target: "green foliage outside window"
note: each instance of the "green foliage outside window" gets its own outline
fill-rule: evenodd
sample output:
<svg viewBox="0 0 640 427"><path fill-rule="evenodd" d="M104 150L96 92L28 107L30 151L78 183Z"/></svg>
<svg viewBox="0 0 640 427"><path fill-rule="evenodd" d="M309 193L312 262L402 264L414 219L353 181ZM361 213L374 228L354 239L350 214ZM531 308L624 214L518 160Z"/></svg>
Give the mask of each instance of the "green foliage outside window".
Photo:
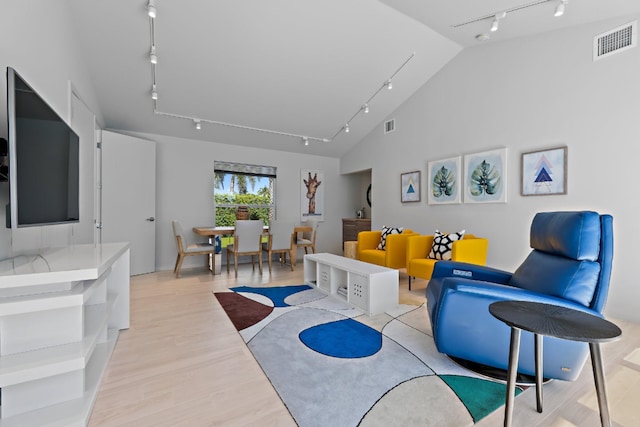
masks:
<svg viewBox="0 0 640 427"><path fill-rule="evenodd" d="M269 225L269 218L273 215L270 214L271 208L266 206L272 205L271 199L268 192L259 192L260 194L214 194L216 210L216 226L234 226L236 219L236 210L238 206L249 206L250 218L254 220L259 219L263 221L265 225Z"/></svg>

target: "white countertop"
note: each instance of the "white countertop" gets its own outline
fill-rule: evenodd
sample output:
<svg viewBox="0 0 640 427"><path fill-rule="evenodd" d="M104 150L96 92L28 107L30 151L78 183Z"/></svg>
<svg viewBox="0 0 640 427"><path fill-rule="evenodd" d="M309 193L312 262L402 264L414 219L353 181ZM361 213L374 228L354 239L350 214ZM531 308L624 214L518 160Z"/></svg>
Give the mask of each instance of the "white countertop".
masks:
<svg viewBox="0 0 640 427"><path fill-rule="evenodd" d="M129 243L107 243L95 245L91 244L48 248L23 254L16 255L11 258L0 261L0 289L13 287L37 285L97 279L129 248Z"/></svg>

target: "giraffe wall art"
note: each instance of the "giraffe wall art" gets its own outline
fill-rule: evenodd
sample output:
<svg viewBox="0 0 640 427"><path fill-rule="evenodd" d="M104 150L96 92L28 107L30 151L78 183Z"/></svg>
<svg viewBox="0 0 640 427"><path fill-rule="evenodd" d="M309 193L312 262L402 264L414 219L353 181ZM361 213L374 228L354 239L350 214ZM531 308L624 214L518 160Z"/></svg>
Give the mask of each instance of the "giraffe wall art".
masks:
<svg viewBox="0 0 640 427"><path fill-rule="evenodd" d="M301 172L301 221L304 222L310 217L320 221L324 219L324 190L325 186L323 184L324 178L324 174L322 171L302 169Z"/></svg>

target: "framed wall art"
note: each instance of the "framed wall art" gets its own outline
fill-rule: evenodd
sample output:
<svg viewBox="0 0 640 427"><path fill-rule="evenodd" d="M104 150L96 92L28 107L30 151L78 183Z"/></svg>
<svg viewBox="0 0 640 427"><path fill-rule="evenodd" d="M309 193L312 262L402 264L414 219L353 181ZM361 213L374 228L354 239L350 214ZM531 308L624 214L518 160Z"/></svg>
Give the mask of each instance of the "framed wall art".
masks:
<svg viewBox="0 0 640 427"><path fill-rule="evenodd" d="M324 179L324 175L323 171L303 169L301 171L301 221L306 222L308 218L314 218L318 221L324 221L324 204L325 200L324 195L324 186L322 186Z"/></svg>
<svg viewBox="0 0 640 427"><path fill-rule="evenodd" d="M522 154L521 163L521 196L535 196L561 194L567 194L567 146L549 149L529 152Z"/></svg>
<svg viewBox="0 0 640 427"><path fill-rule="evenodd" d="M505 203L507 200L507 148L500 149L472 154L464 156L464 203Z"/></svg>
<svg viewBox="0 0 640 427"><path fill-rule="evenodd" d="M420 193L420 171L412 171L414 172L402 173L401 176L401 203L414 202L420 202L421 198Z"/></svg>
<svg viewBox="0 0 640 427"><path fill-rule="evenodd" d="M427 200L428 204L452 204L461 203L461 187L462 183L461 178L461 156L451 158L428 162L427 189Z"/></svg>

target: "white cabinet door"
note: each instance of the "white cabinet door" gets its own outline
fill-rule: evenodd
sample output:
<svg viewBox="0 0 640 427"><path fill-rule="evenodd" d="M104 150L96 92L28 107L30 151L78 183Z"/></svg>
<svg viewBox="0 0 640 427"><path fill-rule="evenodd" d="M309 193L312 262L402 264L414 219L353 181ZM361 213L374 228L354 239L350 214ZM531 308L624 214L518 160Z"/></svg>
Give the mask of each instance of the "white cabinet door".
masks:
<svg viewBox="0 0 640 427"><path fill-rule="evenodd" d="M156 238L155 215L156 175L156 147L155 142L111 132L102 131L102 243L121 242L130 242L131 275L143 274L155 271L155 242Z"/></svg>

